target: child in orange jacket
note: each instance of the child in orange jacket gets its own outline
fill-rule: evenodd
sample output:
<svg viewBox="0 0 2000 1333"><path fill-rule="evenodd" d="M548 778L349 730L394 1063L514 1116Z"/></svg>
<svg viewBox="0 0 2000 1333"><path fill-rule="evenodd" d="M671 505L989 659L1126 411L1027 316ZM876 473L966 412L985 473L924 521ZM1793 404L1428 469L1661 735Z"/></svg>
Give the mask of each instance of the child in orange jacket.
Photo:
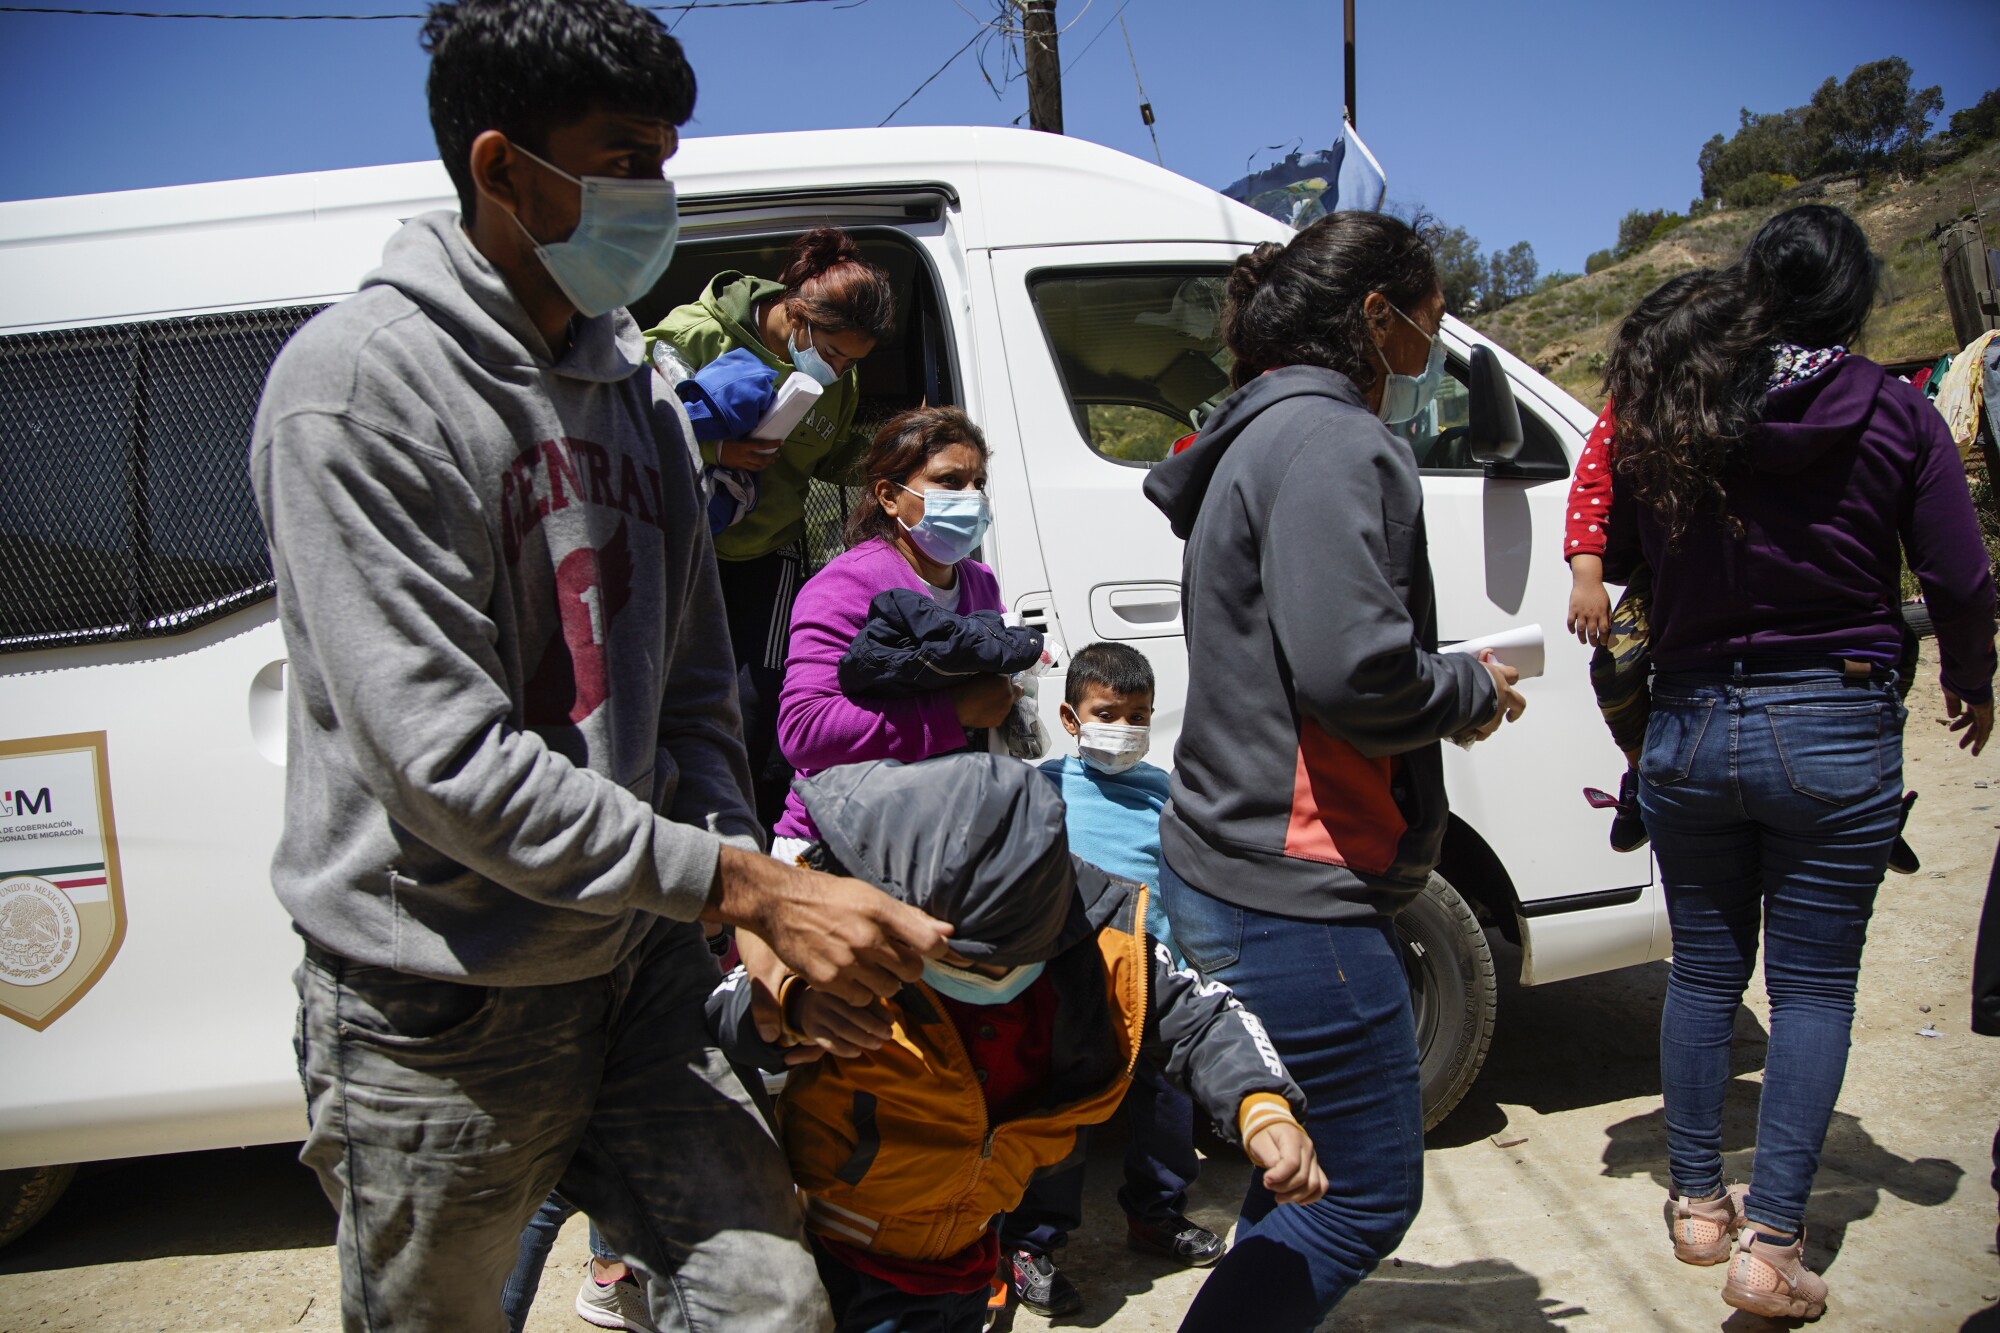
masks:
<svg viewBox="0 0 2000 1333"><path fill-rule="evenodd" d="M1019 1204L1031 1174L1072 1158L1079 1127L1108 1119L1121 1103L1137 1060L1148 1059L1195 1097L1231 1141L1241 1141L1281 1203L1312 1203L1326 1187L1300 1119L1305 1103L1260 1025L1226 987L1174 966L1169 951L1145 933L1145 889L1070 856L1059 789L1026 764L964 751L909 765L884 760L831 769L795 784L821 837L800 859L817 867L856 875L954 925L950 955L881 1006L856 1011L790 977L776 985L780 1041L759 1036L753 986L742 969L730 973L708 1003L718 1042L737 1062L784 1068L784 1046L820 1040L834 1054L793 1068L778 1103L777 1120L841 1330L903 1327L978 1330L999 1261L995 1216Z"/></svg>

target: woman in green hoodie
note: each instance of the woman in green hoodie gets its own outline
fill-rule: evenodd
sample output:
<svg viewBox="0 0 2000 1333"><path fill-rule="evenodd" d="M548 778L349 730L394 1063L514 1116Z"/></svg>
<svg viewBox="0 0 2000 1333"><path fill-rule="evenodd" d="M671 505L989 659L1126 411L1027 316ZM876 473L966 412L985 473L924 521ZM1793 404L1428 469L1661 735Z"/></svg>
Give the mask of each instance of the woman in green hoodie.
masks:
<svg viewBox="0 0 2000 1333"><path fill-rule="evenodd" d="M713 278L698 301L676 308L647 336L649 354L658 340L666 340L691 369L699 369L729 351L745 347L783 377L796 369L822 384L823 395L786 439L775 446L763 441L705 442L700 446L704 462L758 473L758 502L749 514L717 535L714 544L736 661L746 743L757 791L759 814L768 828L781 810L788 778L774 744L777 706L786 656L791 606L803 578L804 503L812 480L845 483L869 441L852 428L859 396L857 364L894 330L894 295L886 272L864 259L851 236L836 227L820 227L794 241L790 262L775 281L728 270Z"/></svg>

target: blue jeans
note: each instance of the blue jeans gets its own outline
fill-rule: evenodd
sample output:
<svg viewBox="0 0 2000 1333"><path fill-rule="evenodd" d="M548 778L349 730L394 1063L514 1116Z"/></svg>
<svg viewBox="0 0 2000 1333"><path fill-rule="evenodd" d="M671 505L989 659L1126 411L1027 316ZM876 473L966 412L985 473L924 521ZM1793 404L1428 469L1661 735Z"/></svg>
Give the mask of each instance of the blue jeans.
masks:
<svg viewBox="0 0 2000 1333"><path fill-rule="evenodd" d="M1900 821L1903 710L1888 672L1851 684L1829 665L1739 663L1730 673L1665 673L1658 677L1640 768L1642 812L1660 867L1673 937L1673 956L1661 1027L1661 1064L1671 1177L1683 1195L1702 1197L1721 1188L1721 1124L1735 1016L1763 942L1770 1024L1747 1217L1786 1235L1800 1229L1827 1128L1844 1077L1858 972L1872 907Z"/></svg>
<svg viewBox="0 0 2000 1333"><path fill-rule="evenodd" d="M989 1291L921 1295L904 1292L886 1280L851 1269L815 1245L820 1275L835 1312L837 1333L979 1333L983 1326Z"/></svg>
<svg viewBox="0 0 2000 1333"><path fill-rule="evenodd" d="M1125 1181L1118 1193L1118 1202L1128 1217L1144 1225L1169 1225L1185 1210L1187 1187L1198 1175L1199 1159L1192 1142L1193 1106L1188 1096L1167 1082L1154 1066L1142 1059L1134 1070L1132 1082L1119 1110L1126 1120L1128 1142L1124 1164ZM1088 1129L1077 1130L1077 1162L1031 1181L1020 1204L999 1221L1002 1249L1022 1248L1045 1255L1063 1246L1082 1220Z"/></svg>
<svg viewBox="0 0 2000 1333"><path fill-rule="evenodd" d="M502 1294L502 1310L511 1333L522 1333L549 1255L562 1227L578 1210L558 1193L552 1192L537 1210L521 1234L515 1266L506 1279ZM593 1258L606 1262L619 1262L619 1255L604 1239L594 1221L589 1223L589 1247Z"/></svg>
<svg viewBox="0 0 2000 1333"><path fill-rule="evenodd" d="M708 1035L702 1006L717 970L697 927L660 920L628 958L606 976L547 986L485 987L438 981L345 960L311 946L295 975L301 998L297 1043L308 1108L308 1138L301 1154L340 1213L336 1238L344 1328L497 1333L508 1326L499 1299L526 1223L553 1188L590 1214L620 1257L646 1275L652 1321L663 1331L721 1327L782 1333L827 1327L828 1313L804 1237L786 1162L750 1096Z"/></svg>
<svg viewBox="0 0 2000 1333"><path fill-rule="evenodd" d="M1207 1278L1180 1327L1184 1333L1243 1329L1248 1311L1260 1333L1310 1330L1399 1243L1420 1208L1423 1183L1422 1108L1417 1046L1407 978L1391 921L1381 917L1350 921L1311 921L1275 916L1232 905L1200 891L1162 863L1162 896L1177 939L1189 962L1203 975L1224 982L1262 1023L1308 1102L1306 1125L1330 1184L1327 1195L1313 1206L1277 1205L1255 1175L1246 1194L1233 1246Z"/></svg>

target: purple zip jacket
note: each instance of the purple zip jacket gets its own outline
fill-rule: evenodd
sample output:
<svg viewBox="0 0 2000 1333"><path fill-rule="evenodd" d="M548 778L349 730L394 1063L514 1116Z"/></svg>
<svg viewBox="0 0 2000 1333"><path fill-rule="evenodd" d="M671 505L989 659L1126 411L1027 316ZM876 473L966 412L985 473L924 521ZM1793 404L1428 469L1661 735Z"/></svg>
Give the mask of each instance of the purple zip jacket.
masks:
<svg viewBox="0 0 2000 1333"><path fill-rule="evenodd" d="M1861 356L1849 355L1827 374L1770 392L1762 424L1748 442L1746 459L1723 478L1730 511L1745 528L1739 540L1714 519L1698 520L1673 552L1654 513L1632 501L1629 484L1615 485L1606 574L1626 574L1640 557L1655 570L1650 644L1658 670L1714 670L1739 657L1847 657L1893 667L1902 644L1900 554L1905 550L1926 598L1939 645L1942 684L1970 704L1990 701L1995 664L1995 586L1957 451L1942 417L1921 393Z"/></svg>
<svg viewBox="0 0 2000 1333"><path fill-rule="evenodd" d="M925 584L895 547L878 537L849 550L827 564L801 588L793 608L784 683L780 697L777 731L781 752L802 777L838 765L885 758L911 762L965 748L967 739L948 691L903 697L851 698L840 691L836 665L865 623L873 597L895 586L924 592ZM955 566L963 586L958 612L1006 609L992 570L968 558ZM817 833L796 792L792 792L774 832L777 837L814 838Z"/></svg>

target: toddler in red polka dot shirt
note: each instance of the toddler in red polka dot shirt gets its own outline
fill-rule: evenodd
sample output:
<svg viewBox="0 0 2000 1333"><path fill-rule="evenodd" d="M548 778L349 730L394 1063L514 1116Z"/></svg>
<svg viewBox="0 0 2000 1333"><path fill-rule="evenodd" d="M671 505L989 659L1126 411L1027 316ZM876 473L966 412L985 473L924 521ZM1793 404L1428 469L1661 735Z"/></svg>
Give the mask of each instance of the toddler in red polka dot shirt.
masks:
<svg viewBox="0 0 2000 1333"><path fill-rule="evenodd" d="M1588 436L1578 461L1565 514L1564 553L1573 577L1566 626L1581 642L1595 648L1589 674L1601 713L1628 763L1617 795L1586 787L1585 796L1592 805L1615 810L1609 841L1616 850L1629 851L1645 845L1647 837L1637 804L1638 782L1636 766L1650 709L1649 680L1651 665L1646 632L1651 580L1649 567L1637 567L1615 609L1604 584L1603 559L1613 495L1615 452L1613 408L1607 403Z"/></svg>

